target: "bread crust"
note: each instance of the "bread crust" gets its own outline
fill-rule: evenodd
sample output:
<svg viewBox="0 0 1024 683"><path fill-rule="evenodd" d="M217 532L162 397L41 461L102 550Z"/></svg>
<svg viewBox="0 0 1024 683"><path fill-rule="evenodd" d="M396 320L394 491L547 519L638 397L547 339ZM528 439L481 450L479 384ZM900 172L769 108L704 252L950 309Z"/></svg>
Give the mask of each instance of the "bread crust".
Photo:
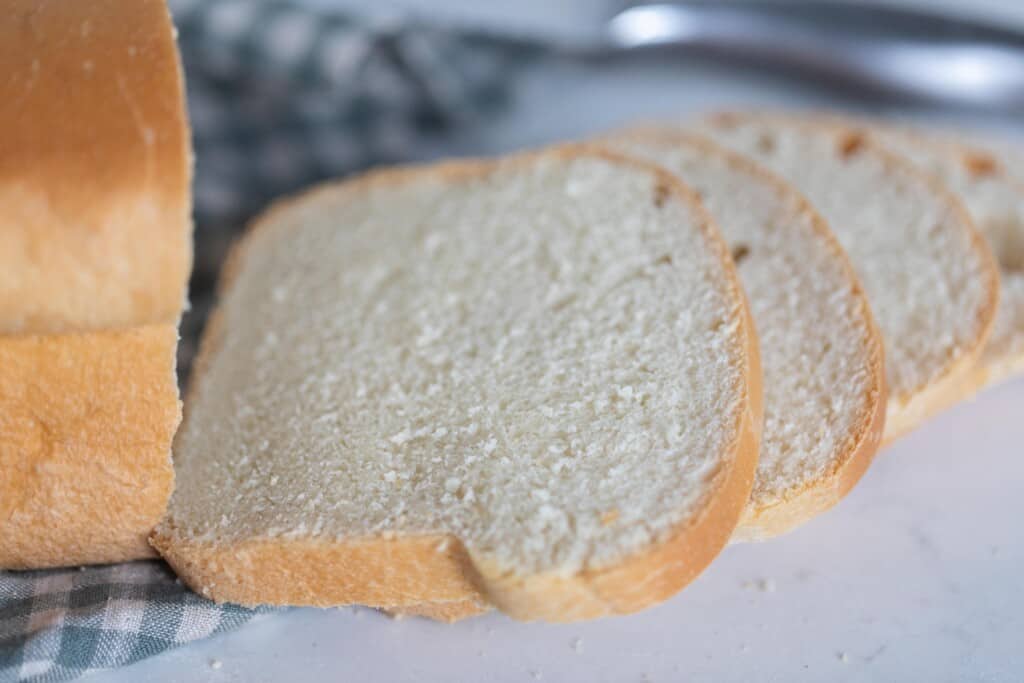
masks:
<svg viewBox="0 0 1024 683"><path fill-rule="evenodd" d="M294 604L323 606L358 603L400 612L410 610L443 614L447 606L461 614L468 611L464 602L492 604L520 620L570 621L634 612L671 596L695 577L721 551L738 521L753 484L762 416L760 368L756 338L744 295L725 245L691 191L670 174L654 166L591 147L576 145L520 155L503 161L456 161L429 167L411 167L374 172L347 183L325 185L273 207L253 225L229 258L221 283L222 292L229 288L245 258L245 252L284 208L316 198L320 193L359 193L371 186L393 186L427 174L450 181L477 178L514 164L526 165L543 156L565 160L590 156L645 169L666 189L666 195L688 204L700 216L701 229L723 265L737 307L738 339L747 362L737 391L743 403L725 461L710 485L700 512L667 535L665 539L610 566L586 569L572 574L520 576L506 571L488 558L472 556L459 540L448 535L326 539L255 538L225 543L190 538L168 515L149 540L191 588L217 601L244 604ZM218 314L202 342L191 391L195 391L223 334Z"/></svg>
<svg viewBox="0 0 1024 683"><path fill-rule="evenodd" d="M487 605L473 600L465 600L441 603L425 603L394 609L383 609L385 613L396 618L413 617L421 617L448 623L452 623L489 612L491 608Z"/></svg>
<svg viewBox="0 0 1024 683"><path fill-rule="evenodd" d="M0 128L3 132L0 181L0 334L70 333L177 322L185 299L185 286L191 266L190 178L191 158L181 70L169 15L164 0L90 0L86 2L40 2L36 0L0 0Z"/></svg>
<svg viewBox="0 0 1024 683"><path fill-rule="evenodd" d="M178 333L174 325L158 325L117 332L104 332L76 335L47 335L0 338L0 517L0 568L21 569L113 562L152 556L145 538L164 513L174 483L169 446L181 414L174 368Z"/></svg>
<svg viewBox="0 0 1024 683"><path fill-rule="evenodd" d="M999 275L998 264L986 241L973 222L963 203L939 181L919 169L908 160L891 152L866 133L828 113L794 114L765 113L719 112L707 116L704 120L714 125L734 125L745 120L776 121L797 125L807 130L823 131L838 137L856 139L858 144L868 149L888 166L922 183L959 218L958 222L967 236L975 256L983 271L985 303L971 315L975 331L970 343L963 345L955 356L928 381L899 395L890 390L882 443L883 447L914 428L930 417L972 394L968 388L973 384L978 361L991 333L999 300Z"/></svg>

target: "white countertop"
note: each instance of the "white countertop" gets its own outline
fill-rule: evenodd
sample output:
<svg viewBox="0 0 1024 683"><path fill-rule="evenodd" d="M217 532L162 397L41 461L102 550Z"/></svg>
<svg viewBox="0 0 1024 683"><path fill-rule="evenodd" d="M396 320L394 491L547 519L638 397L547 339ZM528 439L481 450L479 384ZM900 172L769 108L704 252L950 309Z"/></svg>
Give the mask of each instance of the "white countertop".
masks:
<svg viewBox="0 0 1024 683"><path fill-rule="evenodd" d="M732 546L692 585L667 603L637 615L570 625L522 624L494 614L449 626L422 619L394 620L368 609L294 609L263 617L237 630L91 680L143 683L154 681L443 681L447 682L562 681L716 681L721 683L851 681L1024 681L1024 530L1024 378L998 388L943 415L880 454L862 482L837 508L785 537L770 542Z"/></svg>
<svg viewBox="0 0 1024 683"><path fill-rule="evenodd" d="M1024 382L1022 378L955 408L881 453L859 487L836 509L784 538L765 543L730 547L694 584L665 604L638 615L575 625L521 624L493 614L450 626L419 619L393 620L367 609L294 609L260 618L243 628L89 680L116 681L588 681L1023 681L1024 675ZM484 128L425 155L498 151L574 137L637 117L653 117L739 102L828 104L822 95L749 74L743 76L677 61L647 62L596 69L565 65L536 70L520 79L516 109ZM976 4L945 2L1024 22L1024 1L990 0ZM571 26L566 14L593 12L593 5L573 0L558 14L557 26ZM527 0L520 15L536 24L543 3ZM472 6L461 0L444 0L457 11Z"/></svg>

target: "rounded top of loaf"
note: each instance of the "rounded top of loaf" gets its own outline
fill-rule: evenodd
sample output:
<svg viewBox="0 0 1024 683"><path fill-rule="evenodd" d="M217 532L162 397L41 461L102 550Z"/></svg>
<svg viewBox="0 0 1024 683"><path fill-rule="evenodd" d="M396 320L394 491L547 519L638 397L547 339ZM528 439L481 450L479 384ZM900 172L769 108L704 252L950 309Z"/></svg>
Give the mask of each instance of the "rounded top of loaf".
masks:
<svg viewBox="0 0 1024 683"><path fill-rule="evenodd" d="M191 262L190 223L190 186L191 158L182 75L171 20L164 0L91 0L87 2L40 2L36 0L2 0L0 8L0 184L0 333L44 333L90 331L178 321Z"/></svg>

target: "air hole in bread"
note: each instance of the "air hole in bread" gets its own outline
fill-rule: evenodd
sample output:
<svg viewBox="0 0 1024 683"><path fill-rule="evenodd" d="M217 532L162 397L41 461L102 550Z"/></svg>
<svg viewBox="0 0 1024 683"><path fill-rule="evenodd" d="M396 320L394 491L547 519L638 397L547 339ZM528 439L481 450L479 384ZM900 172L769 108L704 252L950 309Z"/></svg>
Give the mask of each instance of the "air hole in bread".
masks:
<svg viewBox="0 0 1024 683"><path fill-rule="evenodd" d="M739 123L739 118L735 113L729 112L722 112L711 116L710 119L715 125L725 129L733 129L737 127Z"/></svg>
<svg viewBox="0 0 1024 683"><path fill-rule="evenodd" d="M734 245L731 252L732 257L736 265L740 264L750 255L750 249L748 245L741 243Z"/></svg>
<svg viewBox="0 0 1024 683"><path fill-rule="evenodd" d="M668 197L669 191L670 191L667 185L659 182L654 186L653 201L654 206L660 209L663 207Z"/></svg>
<svg viewBox="0 0 1024 683"><path fill-rule="evenodd" d="M993 175L996 171L998 167L996 162L992 157L982 154L971 154L964 157L964 165L967 171L974 179L978 179Z"/></svg>
<svg viewBox="0 0 1024 683"><path fill-rule="evenodd" d="M852 133L842 137L839 142L839 150L840 156L844 159L849 159L857 155L864 147L866 143L864 136L856 133Z"/></svg>
<svg viewBox="0 0 1024 683"><path fill-rule="evenodd" d="M669 254L664 254L655 260L654 265L658 266L663 265L671 265L673 262L673 257Z"/></svg>
<svg viewBox="0 0 1024 683"><path fill-rule="evenodd" d="M774 137L766 133L759 136L757 142L757 147L760 152L766 154L773 154L776 148L776 145Z"/></svg>

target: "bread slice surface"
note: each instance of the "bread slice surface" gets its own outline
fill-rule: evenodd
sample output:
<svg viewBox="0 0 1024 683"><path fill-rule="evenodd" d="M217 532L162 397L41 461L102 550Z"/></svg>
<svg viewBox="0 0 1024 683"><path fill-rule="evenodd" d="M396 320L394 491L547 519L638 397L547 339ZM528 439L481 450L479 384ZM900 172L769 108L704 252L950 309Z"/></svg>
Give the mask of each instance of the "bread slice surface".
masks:
<svg viewBox="0 0 1024 683"><path fill-rule="evenodd" d="M962 141L956 135L871 122L860 122L887 147L905 157L942 182L961 199L975 223L987 240L999 264L1001 293L994 325L971 384L980 387L999 382L1024 370L1024 178L1017 179L997 154Z"/></svg>
<svg viewBox="0 0 1024 683"><path fill-rule="evenodd" d="M249 232L228 268L222 301L204 343L174 455L178 486L153 543L193 588L220 601L324 605L358 603L394 608L482 599L518 618L564 621L634 611L674 593L697 574L726 543L752 486L760 419L760 373L752 325L726 248L692 194L671 175L647 165L586 148L569 148L487 162L455 162L434 167L386 171L313 191L273 209Z"/></svg>
<svg viewBox="0 0 1024 683"><path fill-rule="evenodd" d="M826 218L857 272L883 335L889 399L884 440L890 441L966 395L965 381L975 366L992 328L998 300L998 269L989 248L959 201L937 182L854 127L817 115L782 115L736 112L708 116L693 125L723 144L760 161L795 185Z"/></svg>
<svg viewBox="0 0 1024 683"><path fill-rule="evenodd" d="M817 211L792 187L759 165L698 135L663 126L649 126L600 138L601 145L654 162L674 173L699 194L730 247L748 297L758 334L763 369L765 422L754 490L733 540L759 539L783 533L828 509L852 488L867 468L878 447L884 426L886 399L882 341L861 286L841 247Z"/></svg>
<svg viewBox="0 0 1024 683"><path fill-rule="evenodd" d="M179 322L191 261L190 178L191 161L182 76L170 17L164 0L91 0L87 2L39 2L35 0L3 0L0 4L0 134L0 237L0 334L72 333Z"/></svg>

